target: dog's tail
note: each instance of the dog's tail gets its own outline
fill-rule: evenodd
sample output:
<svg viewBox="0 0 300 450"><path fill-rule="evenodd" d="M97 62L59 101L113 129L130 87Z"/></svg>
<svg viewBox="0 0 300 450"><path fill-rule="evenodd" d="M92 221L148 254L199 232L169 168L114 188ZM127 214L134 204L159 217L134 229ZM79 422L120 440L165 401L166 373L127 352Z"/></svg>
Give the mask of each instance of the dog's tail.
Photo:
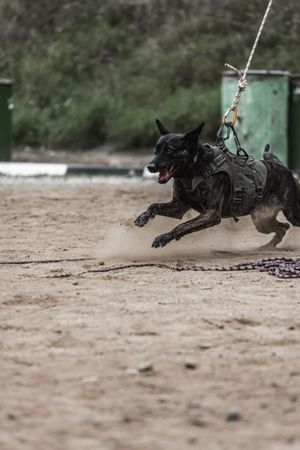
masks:
<svg viewBox="0 0 300 450"><path fill-rule="evenodd" d="M299 178L297 179L295 179L296 184L297 188L298 200L298 206L300 211L300 183Z"/></svg>
<svg viewBox="0 0 300 450"><path fill-rule="evenodd" d="M264 151L263 156L264 161L267 161L285 166L276 155L275 155L271 152L271 148L270 144L267 144L265 147Z"/></svg>

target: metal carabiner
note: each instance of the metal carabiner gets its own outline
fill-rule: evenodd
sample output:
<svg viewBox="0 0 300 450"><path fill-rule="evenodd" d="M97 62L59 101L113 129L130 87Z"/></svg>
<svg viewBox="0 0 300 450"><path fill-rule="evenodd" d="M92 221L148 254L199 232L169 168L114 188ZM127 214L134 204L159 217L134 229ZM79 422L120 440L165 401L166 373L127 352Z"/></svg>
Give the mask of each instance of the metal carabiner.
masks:
<svg viewBox="0 0 300 450"><path fill-rule="evenodd" d="M230 113L231 112L233 113L233 117L231 121L229 123L232 128L235 124L237 120L238 110L236 106L235 106L231 108L230 108L227 113L223 116L223 124L226 125L227 125L227 117Z"/></svg>
<svg viewBox="0 0 300 450"><path fill-rule="evenodd" d="M221 142L224 143L224 147L225 145L225 141L229 139L230 137L231 128L230 123L224 122L226 123L222 123L217 132L217 141L221 143ZM224 137L224 129L226 127L226 134Z"/></svg>

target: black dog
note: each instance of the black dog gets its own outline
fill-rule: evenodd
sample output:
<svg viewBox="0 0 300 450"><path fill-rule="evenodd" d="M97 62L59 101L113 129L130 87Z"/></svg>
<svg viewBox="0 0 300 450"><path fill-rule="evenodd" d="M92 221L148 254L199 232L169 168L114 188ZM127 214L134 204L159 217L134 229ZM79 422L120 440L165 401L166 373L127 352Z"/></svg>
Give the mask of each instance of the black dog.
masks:
<svg viewBox="0 0 300 450"><path fill-rule="evenodd" d="M258 172L253 164L247 163L240 169L250 182L243 185L239 192L233 190L236 185L233 179L239 172L236 165L232 166L232 154L227 151L220 151L198 141L203 125L185 134L178 134L170 133L158 119L156 122L160 132L161 136L156 145L155 156L147 168L151 173L159 172L158 183L167 183L173 176L174 180L174 188L173 197L170 202L153 204L135 220L135 225L142 228L151 219L158 215L181 219L190 208L200 213L196 218L180 224L169 232L156 237L152 245L154 248L163 247L173 240L178 240L187 234L219 224L223 217L238 217L250 214L257 230L266 234L275 233L275 237L264 247L273 249L283 238L289 228L289 224L280 222L275 218L281 209L288 221L295 226L300 226L300 186L291 173L266 147L264 161L255 161L256 164L260 164ZM233 168L231 177L226 170L222 171L224 166ZM253 189L255 176L258 181Z"/></svg>

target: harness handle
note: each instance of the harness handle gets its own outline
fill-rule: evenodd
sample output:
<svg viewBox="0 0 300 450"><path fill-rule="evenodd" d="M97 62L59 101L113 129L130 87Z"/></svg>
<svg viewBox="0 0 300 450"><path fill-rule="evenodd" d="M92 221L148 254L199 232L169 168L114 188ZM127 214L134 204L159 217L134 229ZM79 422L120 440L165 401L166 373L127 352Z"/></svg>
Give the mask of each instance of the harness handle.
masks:
<svg viewBox="0 0 300 450"><path fill-rule="evenodd" d="M231 122L226 122L223 121L217 133L217 140L216 144L220 147L222 151L228 151L225 142L227 140L230 138L231 131L232 131L236 148L236 152L238 156L241 156L248 160L249 156L249 155L246 150L242 148L237 134L235 129ZM226 136L224 136L224 131L225 127L227 129L226 134Z"/></svg>

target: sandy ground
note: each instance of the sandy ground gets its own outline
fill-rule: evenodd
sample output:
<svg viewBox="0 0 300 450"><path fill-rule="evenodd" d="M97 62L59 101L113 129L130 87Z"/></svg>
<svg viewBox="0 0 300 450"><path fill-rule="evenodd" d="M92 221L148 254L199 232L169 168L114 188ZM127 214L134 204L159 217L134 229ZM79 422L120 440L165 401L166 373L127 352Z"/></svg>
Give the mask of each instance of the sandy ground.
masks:
<svg viewBox="0 0 300 450"><path fill-rule="evenodd" d="M255 260L264 256L255 248L268 240L267 236L259 235L246 218L237 225L229 219L214 229L195 234L162 250L151 250L150 245L156 235L167 230L177 222L161 218L142 230L134 229L130 219L152 202L168 198L170 187L159 187L150 182L142 184L105 185L98 181L72 180L65 182L38 181L33 182L1 183L0 345L1 357L0 384L0 450L183 450L194 449L217 450L280 450L300 448L300 335L300 280L278 280L264 273L250 272L189 272L177 273L155 268L132 269L116 273L82 273L119 261L166 261L174 263L191 262L209 266ZM276 255L300 256L300 230L292 229ZM240 414L240 420L231 422L225 419L233 409ZM153 371L139 372L139 365L152 364ZM29 263L58 258L58 263ZM6 264L26 260L27 264Z"/></svg>

